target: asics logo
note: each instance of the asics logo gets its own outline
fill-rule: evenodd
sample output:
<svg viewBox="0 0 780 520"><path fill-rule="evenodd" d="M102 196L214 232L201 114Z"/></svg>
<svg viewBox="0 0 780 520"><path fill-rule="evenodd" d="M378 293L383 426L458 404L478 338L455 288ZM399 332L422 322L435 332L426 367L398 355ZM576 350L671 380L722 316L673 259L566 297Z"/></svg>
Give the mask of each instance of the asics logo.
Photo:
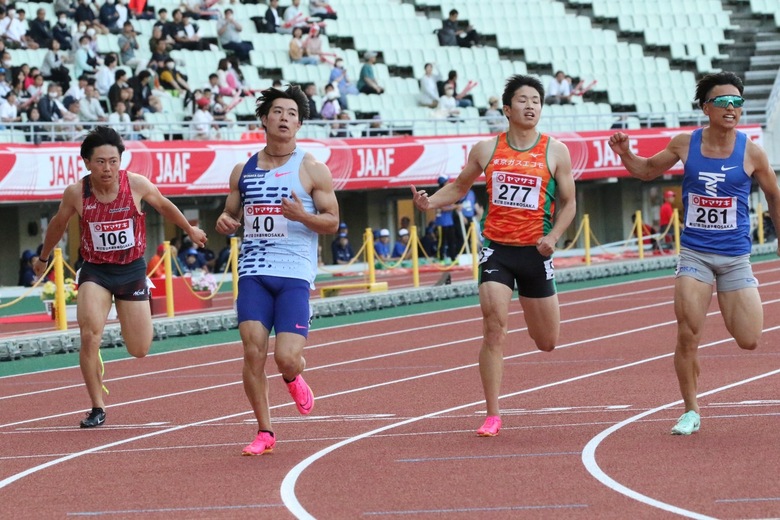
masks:
<svg viewBox="0 0 780 520"><path fill-rule="evenodd" d="M732 169L737 168L737 166L725 167L727 166L723 165L721 167L721 171L725 171L724 172Z"/></svg>
<svg viewBox="0 0 780 520"><path fill-rule="evenodd" d="M144 296L146 293L146 289L138 289L140 290L136 290L133 294L133 296Z"/></svg>
<svg viewBox="0 0 780 520"><path fill-rule="evenodd" d="M275 173L275 177L281 177L289 174L290 173L292 172L288 171L286 172L279 172Z"/></svg>

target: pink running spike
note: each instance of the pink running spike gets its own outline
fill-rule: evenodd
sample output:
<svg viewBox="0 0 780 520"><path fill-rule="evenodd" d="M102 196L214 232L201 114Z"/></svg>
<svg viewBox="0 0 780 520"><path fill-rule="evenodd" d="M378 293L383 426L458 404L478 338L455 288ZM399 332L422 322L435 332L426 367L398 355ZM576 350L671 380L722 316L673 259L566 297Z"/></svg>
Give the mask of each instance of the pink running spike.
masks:
<svg viewBox="0 0 780 520"><path fill-rule="evenodd" d="M477 435L484 437L490 437L497 436L501 427L501 420L500 416L488 416L483 424L477 431Z"/></svg>
<svg viewBox="0 0 780 520"><path fill-rule="evenodd" d="M276 441L274 436L265 431L261 431L257 435L254 441L243 449L242 455L247 456L259 455L273 451Z"/></svg>
<svg viewBox="0 0 780 520"><path fill-rule="evenodd" d="M293 381L287 384L288 390L294 401L299 412L303 415L307 415L312 411L314 403L314 396L312 391L303 378L300 373Z"/></svg>

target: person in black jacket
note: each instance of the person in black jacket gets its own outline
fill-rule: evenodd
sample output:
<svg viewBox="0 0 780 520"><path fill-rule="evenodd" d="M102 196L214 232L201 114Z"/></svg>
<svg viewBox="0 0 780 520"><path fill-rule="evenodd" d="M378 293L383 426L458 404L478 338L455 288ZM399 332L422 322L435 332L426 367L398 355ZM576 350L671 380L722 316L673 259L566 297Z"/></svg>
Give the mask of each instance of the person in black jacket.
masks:
<svg viewBox="0 0 780 520"><path fill-rule="evenodd" d="M30 21L29 20L27 36L31 38L42 48L46 48L50 46L50 43L54 38L50 22L46 18L46 12L43 8L39 8L36 12L36 18Z"/></svg>

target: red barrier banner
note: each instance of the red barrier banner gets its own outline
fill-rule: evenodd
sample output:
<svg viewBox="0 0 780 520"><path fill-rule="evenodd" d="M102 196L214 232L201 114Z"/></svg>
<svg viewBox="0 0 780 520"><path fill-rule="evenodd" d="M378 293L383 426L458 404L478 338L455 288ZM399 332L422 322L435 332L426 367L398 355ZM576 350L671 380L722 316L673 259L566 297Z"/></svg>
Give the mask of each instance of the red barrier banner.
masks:
<svg viewBox="0 0 780 520"><path fill-rule="evenodd" d="M439 176L456 177L465 164L469 152L476 143L487 138L484 134L440 137L399 137L315 140L301 138L297 145L328 165L333 175L336 191L406 187L412 185L434 185ZM263 140L235 142L153 141L127 141L121 168L144 175L157 185L164 195L176 197L187 196L226 195L231 169L263 148ZM79 143L53 143L37 145L0 143L0 202L55 200L60 198L65 187L81 178L86 172L79 154ZM608 146L608 139L615 131L604 131L560 133L551 134L570 148L574 178L579 181L628 176L620 160ZM690 132L693 128L625 130L630 139L631 149L639 155L647 157L663 150L673 136L682 132ZM759 143L763 132L758 125L739 128ZM678 163L668 173L675 175L682 174L682 165Z"/></svg>

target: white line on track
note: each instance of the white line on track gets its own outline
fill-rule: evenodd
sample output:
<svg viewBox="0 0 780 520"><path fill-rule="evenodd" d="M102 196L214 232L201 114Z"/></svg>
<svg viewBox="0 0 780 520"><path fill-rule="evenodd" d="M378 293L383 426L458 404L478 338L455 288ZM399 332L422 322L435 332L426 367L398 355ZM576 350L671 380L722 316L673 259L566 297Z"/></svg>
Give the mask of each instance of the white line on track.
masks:
<svg viewBox="0 0 780 520"><path fill-rule="evenodd" d="M624 427L645 417L683 403L682 399L649 410L626 419L606 429L591 439L586 445L582 453L582 461L587 471L604 485L610 489L637 501L656 508L690 518L701 520L711 520L712 517L669 504L640 493L614 480L601 469L596 461L595 453L597 448L608 436ZM780 374L780 368L765 373L701 393L697 397L703 397L714 394L768 377ZM767 330L776 330L780 327L775 327Z"/></svg>

